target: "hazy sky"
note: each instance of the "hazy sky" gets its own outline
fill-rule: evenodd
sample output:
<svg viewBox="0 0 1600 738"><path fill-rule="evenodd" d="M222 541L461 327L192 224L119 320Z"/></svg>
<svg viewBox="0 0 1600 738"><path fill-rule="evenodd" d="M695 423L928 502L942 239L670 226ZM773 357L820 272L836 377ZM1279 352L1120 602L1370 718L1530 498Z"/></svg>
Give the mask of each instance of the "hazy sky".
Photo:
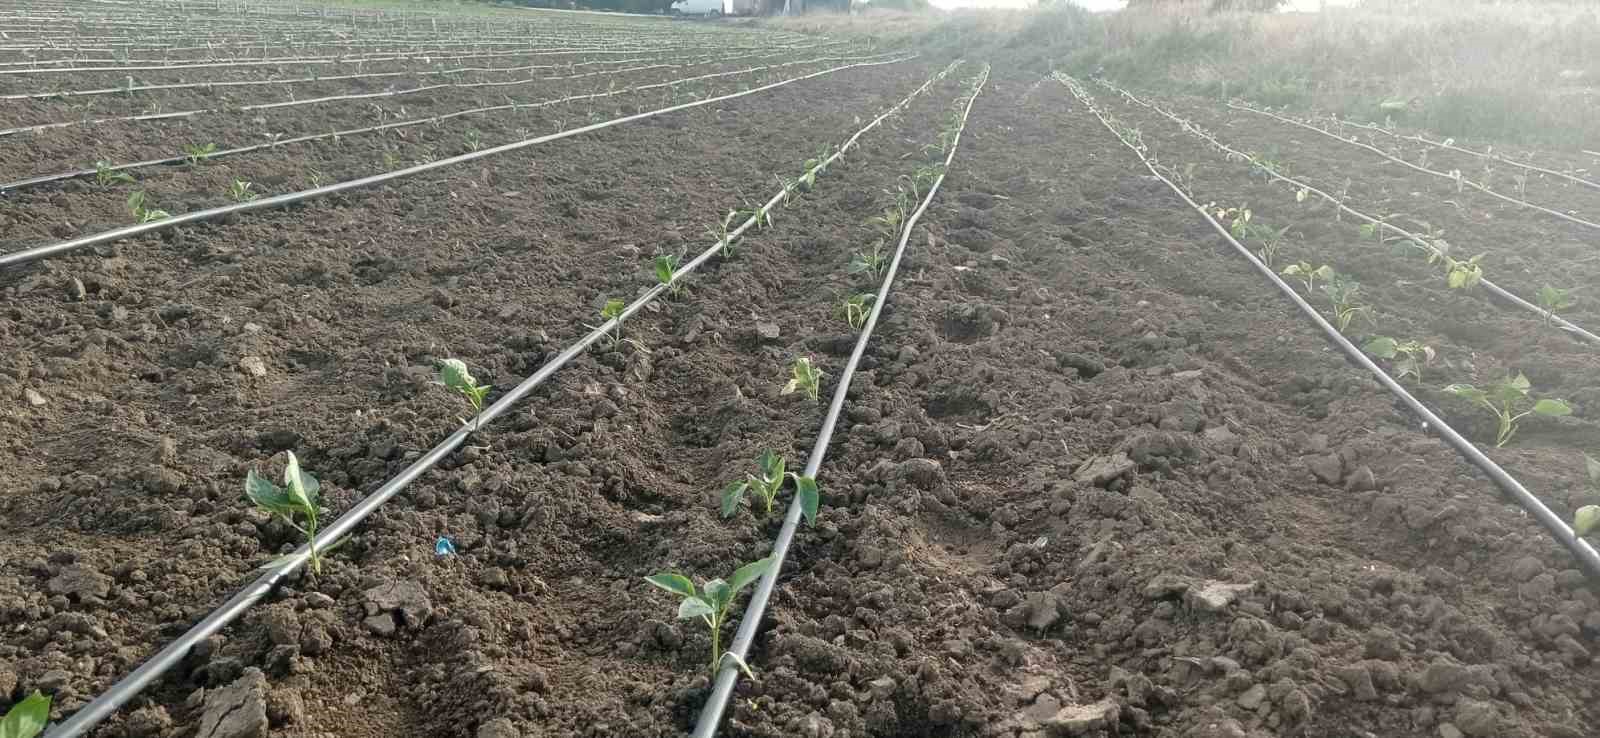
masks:
<svg viewBox="0 0 1600 738"><path fill-rule="evenodd" d="M977 7L1020 8L1031 7L1035 0L930 0L934 6L942 8ZM1125 0L1071 0L1093 11L1111 10L1120 8L1125 4ZM1323 0L1291 0L1285 7L1290 10L1316 10L1323 4ZM1326 0L1327 6L1353 5L1358 0Z"/></svg>

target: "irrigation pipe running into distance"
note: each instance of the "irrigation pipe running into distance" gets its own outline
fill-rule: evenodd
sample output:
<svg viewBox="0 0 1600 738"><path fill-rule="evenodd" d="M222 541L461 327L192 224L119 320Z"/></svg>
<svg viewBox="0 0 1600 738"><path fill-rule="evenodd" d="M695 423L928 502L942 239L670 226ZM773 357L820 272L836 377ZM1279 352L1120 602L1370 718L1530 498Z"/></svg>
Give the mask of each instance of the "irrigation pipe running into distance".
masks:
<svg viewBox="0 0 1600 738"><path fill-rule="evenodd" d="M1495 192L1487 186L1465 178L1458 171L1454 173L1438 171L1414 164L1374 146L1359 141L1347 139L1316 126L1276 114L1228 102L1227 106L1232 109L1249 112L1303 128L1349 145L1364 149L1415 171L1442 178L1479 191L1506 202L1548 214L1588 228L1600 229L1600 224L1526 201Z"/></svg>
<svg viewBox="0 0 1600 738"><path fill-rule="evenodd" d="M318 534L322 540L335 541L345 536L387 501L464 444L473 431L503 415L564 366L707 262L722 252L727 245L758 225L759 215L753 215L679 268L668 282L656 284L623 309L623 313L596 326L533 373L383 485L366 496ZM276 561L258 578L148 660L46 734L45 738L76 738L87 733L185 657L193 646L215 634L273 591L275 587L304 566L309 558L309 546L302 545L294 552ZM873 129L955 68L958 60L860 129L834 154L812 169L820 173L865 133ZM761 212L769 211L792 195L787 186L766 202ZM731 96L736 97L758 91L753 90Z"/></svg>
<svg viewBox="0 0 1600 738"><path fill-rule="evenodd" d="M1151 163L1140 146L1129 141L1120 134L1077 81L1058 72L1057 77L1120 142L1134 153L1149 171L1169 188L1189 207L1199 213L1216 232L1258 272L1264 276L1324 333L1325 337L1345 354L1348 360L1365 369L1386 389L1404 404L1468 461L1481 470L1525 511L1536 519L1556 541L1565 546L1592 580L1600 580L1600 554L1586 541L1578 537L1568 525L1512 476L1430 410L1344 336L1277 274L1262 262L1209 213Z"/></svg>
<svg viewBox="0 0 1600 738"><path fill-rule="evenodd" d="M1600 182L1593 181L1568 173L1543 167L1492 153L1492 148L1487 152L1481 152L1455 145L1452 138L1439 141L1430 139L1424 135L1407 135L1380 126L1350 121L1333 116L1332 120L1342 128L1346 126L1379 133L1395 138L1424 144L1428 146L1450 150L1487 160L1500 162L1526 170L1537 172L1567 180L1591 188L1600 189ZM1230 107L1254 112L1267 109L1245 104L1234 105L1230 102Z"/></svg>
<svg viewBox="0 0 1600 738"><path fill-rule="evenodd" d="M1134 103L1147 108L1178 124L1186 131L1206 141L1216 148L1230 155L1245 160L1275 181L1281 181L1319 197L1333 205L1339 210L1374 226L1379 232L1392 231L1417 248L1435 256L1441 256L1445 253L1425 237L1355 210L1336 197L1311 185L1287 176L1261 164L1248 154L1232 148L1188 121L1150 102L1143 100L1103 79L1094 81ZM1481 278L1479 284L1492 294L1516 306L1533 313L1583 340L1600 346L1600 336L1512 293L1487 278Z"/></svg>
<svg viewBox="0 0 1600 738"><path fill-rule="evenodd" d="M403 89L364 93L354 93L223 108L209 108L128 116L117 116L29 125L0 130L0 137L13 136L17 134L78 126L96 126L107 123L156 121L192 118L196 116L269 110L346 101L399 97L451 88L462 89L519 86L549 81L561 81L608 75L618 75L680 65L655 64L642 66L582 73L565 76L545 76L506 81L448 82ZM799 64L881 58L890 54L820 57L771 65L767 68ZM694 66L722 63L725 59L715 58L680 66ZM735 60L763 54L729 56L726 60ZM753 71L753 67L742 71Z"/></svg>
<svg viewBox="0 0 1600 738"><path fill-rule="evenodd" d="M207 161L226 156L273 149L281 146L378 132L440 122L459 117L493 112L530 110L567 103L608 97L668 87L716 78L747 74L820 61L841 61L857 59L874 60L886 55L875 55L866 57L827 57L820 59L794 61L727 72L712 73L662 82L594 93L584 93L528 103L510 102L506 104L474 108L372 126L313 134L212 152L202 157ZM8 183L0 183L0 194L13 190L81 177L97 175L102 169L80 169L33 177ZM178 165L191 161L187 154L105 167L103 171L116 172L156 166Z"/></svg>
<svg viewBox="0 0 1600 738"><path fill-rule="evenodd" d="M664 114L734 99L848 69L900 63L917 57L913 55L889 60L860 62L835 67L749 89L648 111L484 149L388 172L300 191L175 215L167 219L110 230L70 240L0 255L0 270L14 266L83 248L170 229L180 225L217 219L233 214L286 206L343 192L364 188L510 151L558 140Z"/></svg>
<svg viewBox="0 0 1600 738"><path fill-rule="evenodd" d="M739 663L746 662L801 519L801 503L797 495L789 506L770 555L773 563L762 576L743 613L740 625L729 651L735 658L723 658L711 691L692 732L692 738L713 738L739 679ZM932 184L916 211L907 219L881 285L852 352L844 368L802 475L815 478L818 474L847 395L853 375L863 355L889 294L912 230L937 193L945 177L943 170ZM973 104L987 81L989 68L986 64L979 76L962 114L962 125L950 144L944 163L946 172L953 159Z"/></svg>

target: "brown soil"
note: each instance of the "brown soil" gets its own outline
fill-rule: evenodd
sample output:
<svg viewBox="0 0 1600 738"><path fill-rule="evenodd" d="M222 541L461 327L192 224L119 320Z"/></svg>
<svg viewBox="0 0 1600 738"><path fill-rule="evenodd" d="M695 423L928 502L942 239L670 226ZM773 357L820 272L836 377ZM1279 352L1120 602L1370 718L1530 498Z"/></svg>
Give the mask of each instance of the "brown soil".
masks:
<svg viewBox="0 0 1600 738"><path fill-rule="evenodd" d="M1011 71L998 59L944 187L919 228L821 473L823 515L800 535L723 732L729 736L1370 735L1584 735L1593 723L1600 602L1565 553L1328 345L1054 81ZM8 497L0 552L0 708L37 686L54 692L59 716L79 707L235 592L292 533L241 504L246 469L275 469L290 449L324 481L325 507L340 513L453 430L463 404L429 381L434 360L457 355L496 388L511 387L586 330L606 298L638 294L655 252L703 249L706 229L728 208L767 197L774 179L902 97L944 64L930 60L846 72L351 195L58 258L1 276L0 487ZM899 175L910 173L974 65L969 64L894 118L736 249L624 330L645 345L588 353L370 519L322 572L287 585L109 721L99 735L196 735L215 696L249 690L260 668L274 735L396 735L681 736L706 697L707 634L641 577L667 568L710 579L767 553L777 522L749 512L719 518L716 492L771 447L798 465L816 434L823 407L778 392L791 359L811 355L834 383L853 339L832 312L839 297L868 287L843 269ZM1355 238L1354 228L1267 186L1141 108L1112 105L1173 163L1196 161L1198 198L1248 201L1262 220L1296 224L1287 258L1324 259L1363 280L1385 331L1429 340L1442 354L1426 385L1483 380L1512 365L1580 408L1574 419L1530 422L1498 459L1564 513L1586 489L1579 450L1592 447L1593 349L1534 330L1536 321L1438 283L1432 271ZM1436 190L1312 141L1282 139L1291 170L1339 166L1383 184L1350 192L1379 206L1415 190L1405 209L1463 236L1537 232L1508 288L1589 269L1548 270L1583 235L1516 212L1452 221ZM158 204L217 193L234 175L290 190L310 166L341 179L366 172L376 151L310 147L151 176ZM71 184L0 201L8 248L115 225L124 193ZM461 140L464 122L416 139L386 140L408 159ZM1481 441L1492 428L1431 390L1422 394ZM409 593L403 618L370 611L385 586ZM576 105L573 116L608 118L647 102ZM1235 122L1261 141L1280 135L1263 122ZM459 555L435 557L437 537L452 537Z"/></svg>

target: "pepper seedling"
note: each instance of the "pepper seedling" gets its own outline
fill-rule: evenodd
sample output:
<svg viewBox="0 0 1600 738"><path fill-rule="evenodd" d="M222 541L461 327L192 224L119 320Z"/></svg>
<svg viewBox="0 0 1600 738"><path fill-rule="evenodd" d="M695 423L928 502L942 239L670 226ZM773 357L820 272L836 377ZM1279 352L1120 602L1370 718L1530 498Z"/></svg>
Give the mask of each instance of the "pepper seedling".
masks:
<svg viewBox="0 0 1600 738"><path fill-rule="evenodd" d="M1440 254L1445 266L1448 287L1452 289L1463 289L1473 287L1481 281L1483 274L1481 263L1484 254L1479 254L1464 261L1454 259L1448 255Z"/></svg>
<svg viewBox="0 0 1600 738"><path fill-rule="evenodd" d="M297 458L293 452L287 452L288 459L284 471L284 487L279 487L256 473L254 469L249 469L245 483L246 497L261 510L279 517L306 537L309 549L309 562L314 574L320 574L323 556L342 544L342 541L319 551L317 538L320 512L320 484L316 478L301 468ZM297 516L306 522L303 526L296 521Z"/></svg>
<svg viewBox="0 0 1600 738"><path fill-rule="evenodd" d="M51 702L51 698L36 690L31 695L15 704L0 721L0 738L33 738L41 733L48 723Z"/></svg>
<svg viewBox="0 0 1600 738"><path fill-rule="evenodd" d="M621 332L622 328L621 320L627 304L621 299L608 299L600 311L600 316L603 321L616 321L612 337L613 344L619 341L623 338Z"/></svg>
<svg viewBox="0 0 1600 738"><path fill-rule="evenodd" d="M139 190L131 194L127 201L128 210L138 223L145 224L171 218L171 214L164 210L146 207L147 199L144 190Z"/></svg>
<svg viewBox="0 0 1600 738"><path fill-rule="evenodd" d="M1317 278L1329 282L1335 275L1334 269L1327 265L1313 268L1308 262L1301 262L1287 266L1280 272L1280 276L1297 278L1304 286L1308 297L1312 296Z"/></svg>
<svg viewBox="0 0 1600 738"><path fill-rule="evenodd" d="M767 557L739 567L727 582L719 578L707 581L699 589L687 576L669 571L645 577L647 582L680 597L678 619L699 618L708 626L711 638L710 670L714 678L723 656L720 644L720 635L727 618L729 608L738 593L759 579L772 566L773 558ZM748 666L740 662L741 667L748 673Z"/></svg>
<svg viewBox="0 0 1600 738"><path fill-rule="evenodd" d="M1334 272L1329 279L1328 284L1323 285L1322 290L1330 301L1335 313L1335 323L1341 333L1346 332L1355 317L1365 317L1370 324L1372 322L1371 307L1358 303L1360 283Z"/></svg>
<svg viewBox="0 0 1600 738"><path fill-rule="evenodd" d="M847 273L852 274L869 274L875 280L881 279L883 273L887 266L889 258L882 238L874 243L870 249L863 249L856 251L847 267Z"/></svg>
<svg viewBox="0 0 1600 738"><path fill-rule="evenodd" d="M253 192L253 183L240 179L235 179L229 187L227 194L230 199L237 203L252 201L259 198L260 194Z"/></svg>
<svg viewBox="0 0 1600 738"><path fill-rule="evenodd" d="M1520 371L1515 377L1508 376L1497 384L1487 389L1482 389L1466 384L1453 384L1445 387L1444 391L1473 403L1482 405L1494 413L1498 420L1498 427L1496 447L1502 447L1515 435L1518 421L1531 414L1553 417L1570 415L1572 411L1569 405L1562 400L1546 398L1534 400L1530 395L1531 383Z"/></svg>
<svg viewBox="0 0 1600 738"><path fill-rule="evenodd" d="M1537 291L1536 296L1539 304L1546 312L1544 323L1547 327L1551 325L1557 311L1565 310L1573 306L1574 302L1570 294L1574 290L1556 288L1545 284Z"/></svg>
<svg viewBox="0 0 1600 738"><path fill-rule="evenodd" d="M764 513L770 515L777 496L789 478L794 480L802 514L809 524L814 525L820 502L819 490L816 479L793 472L786 472L784 458L767 449L758 459L759 474L747 474L745 479L730 483L723 491L721 498L721 513L724 518L733 517L748 491L763 502Z"/></svg>
<svg viewBox="0 0 1600 738"><path fill-rule="evenodd" d="M870 304L875 300L876 295L869 293L858 293L842 300L838 312L845 321L852 331L859 332L863 327L870 312Z"/></svg>
<svg viewBox="0 0 1600 738"><path fill-rule="evenodd" d="M670 295L675 297L681 292L681 285L674 281L678 273L678 268L680 257L673 254L658 254L653 261L654 274L659 283L667 287Z"/></svg>
<svg viewBox="0 0 1600 738"><path fill-rule="evenodd" d="M801 391L811 400L815 402L819 400L820 383L824 373L814 367L809 357L798 357L791 366L791 378L785 385L780 394L786 395Z"/></svg>
<svg viewBox="0 0 1600 738"><path fill-rule="evenodd" d="M1402 341L1386 336L1376 336L1363 345L1363 350L1374 356L1392 361L1396 379L1403 379L1408 375L1416 377L1419 383L1422 381L1422 369L1433 361L1437 355L1432 348L1414 340Z"/></svg>
<svg viewBox="0 0 1600 738"><path fill-rule="evenodd" d="M202 146L198 144L188 144L183 147L184 154L191 166L196 166L200 162L215 154L218 149L216 143L208 143Z"/></svg>
<svg viewBox="0 0 1600 738"><path fill-rule="evenodd" d="M94 163L96 184L101 187L108 187L118 183L131 183L135 181L133 177L126 172L114 170L110 162L103 160L99 160Z"/></svg>
<svg viewBox="0 0 1600 738"><path fill-rule="evenodd" d="M481 413L485 397L492 388L492 385L479 385L463 360L448 358L440 361L438 366L436 383L442 385L463 395L469 401L475 416Z"/></svg>

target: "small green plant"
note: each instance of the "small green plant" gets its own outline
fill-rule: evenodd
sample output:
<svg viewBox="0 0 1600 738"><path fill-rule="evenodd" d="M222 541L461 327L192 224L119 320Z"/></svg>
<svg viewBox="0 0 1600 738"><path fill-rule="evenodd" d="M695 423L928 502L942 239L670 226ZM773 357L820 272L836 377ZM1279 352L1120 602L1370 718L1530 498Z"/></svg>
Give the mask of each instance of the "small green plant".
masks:
<svg viewBox="0 0 1600 738"><path fill-rule="evenodd" d="M245 482L245 492L248 499L263 511L278 516L306 538L309 550L309 562L314 574L321 574L322 557L338 546L342 541L319 551L317 538L320 512L320 484L316 478L302 469L294 452L287 452L288 459L284 471L284 487L279 487L256 473L254 469L249 469ZM296 518L304 521L303 526Z"/></svg>
<svg viewBox="0 0 1600 738"><path fill-rule="evenodd" d="M202 161L207 159L217 152L218 148L215 143L208 143L204 145L195 144L191 143L184 146L183 149L185 156L191 166L196 166Z"/></svg>
<svg viewBox="0 0 1600 738"><path fill-rule="evenodd" d="M1591 504L1581 506L1575 511L1573 526L1575 535L1582 537L1587 535L1600 526L1600 505ZM1591 487L1600 484L1600 461L1585 453L1584 455L1586 473Z"/></svg>
<svg viewBox="0 0 1600 738"><path fill-rule="evenodd" d="M1463 261L1454 259L1447 254L1441 253L1440 257L1445 266L1448 287L1452 289L1463 289L1473 287L1481 281L1483 274L1483 270L1481 264L1484 254L1479 254Z"/></svg>
<svg viewBox="0 0 1600 738"><path fill-rule="evenodd" d="M1329 282L1335 275L1334 269L1327 265L1313 268L1308 262L1300 262L1287 266L1280 272L1281 276L1296 278L1303 284L1308 297L1313 295L1316 282L1319 278Z"/></svg>
<svg viewBox="0 0 1600 738"><path fill-rule="evenodd" d="M839 306L838 315L843 318L852 331L859 332L863 327L870 312L870 306L877 296L871 293L859 293L844 299Z"/></svg>
<svg viewBox="0 0 1600 738"><path fill-rule="evenodd" d="M881 279L884 271L888 267L889 256L883 239L879 239L868 249L862 249L856 251L847 267L847 273L852 274L868 274L875 280Z"/></svg>
<svg viewBox="0 0 1600 738"><path fill-rule="evenodd" d="M316 169L311 169L308 174L309 181L313 188L320 188L327 177L324 173Z"/></svg>
<svg viewBox="0 0 1600 738"><path fill-rule="evenodd" d="M733 517L747 492L762 501L764 514L770 515L778 494L789 479L794 480L802 514L809 524L814 525L820 502L818 486L814 478L785 470L785 459L767 449L758 459L759 474L747 474L746 479L733 482L726 486L721 497L721 513L724 518Z"/></svg>
<svg viewBox="0 0 1600 738"><path fill-rule="evenodd" d="M617 321L614 330L613 341L617 341L621 340L621 320L627 304L622 300L618 299L608 299L600 311L601 318L605 321Z"/></svg>
<svg viewBox="0 0 1600 738"><path fill-rule="evenodd" d="M798 357L791 366L791 378L785 385L780 394L786 395L801 391L813 402L819 401L820 383L825 374L814 366L810 358L806 357Z"/></svg>
<svg viewBox="0 0 1600 738"><path fill-rule="evenodd" d="M438 367L436 383L461 394L467 399L473 410L475 416L481 413L485 398L493 385L479 385L463 360L452 358L440 360Z"/></svg>
<svg viewBox="0 0 1600 738"><path fill-rule="evenodd" d="M679 255L662 253L655 256L653 263L654 275L659 283L667 287L669 292L673 296L678 296L682 286L674 280L678 274L680 259Z"/></svg>
<svg viewBox="0 0 1600 738"><path fill-rule="evenodd" d="M469 151L476 152L482 149L481 134L477 129L468 129L464 134L463 139L465 146Z"/></svg>
<svg viewBox="0 0 1600 738"><path fill-rule="evenodd" d="M1569 405L1560 399L1532 399L1530 381L1520 372L1514 377L1508 376L1497 384L1487 389L1482 389L1466 384L1453 384L1445 387L1444 391L1473 403L1482 405L1495 414L1499 424L1495 447L1502 447L1515 435L1518 421L1531 414L1554 417L1570 415L1572 411Z"/></svg>
<svg viewBox="0 0 1600 738"><path fill-rule="evenodd" d="M131 183L135 181L133 177L126 172L115 170L110 162L103 160L99 160L94 163L96 184L101 187L108 187L120 183Z"/></svg>
<svg viewBox="0 0 1600 738"><path fill-rule="evenodd" d="M1252 240L1256 241L1260 246L1256 253L1269 268L1273 266L1287 232L1292 226L1288 225L1275 229L1267 225L1259 223L1253 223L1246 226L1246 235Z"/></svg>
<svg viewBox="0 0 1600 738"><path fill-rule="evenodd" d="M1546 327L1551 325L1557 311L1565 310L1573 306L1574 302L1570 293L1574 290L1556 288L1545 284L1536 292L1536 297L1540 306L1546 311L1545 322Z"/></svg>
<svg viewBox="0 0 1600 738"><path fill-rule="evenodd" d="M759 579L771 567L773 560L770 556L739 567L728 580L712 579L699 588L686 576L671 572L660 573L644 578L647 582L680 597L678 619L701 619L709 628L711 639L710 671L714 677L724 657L720 644L721 630L726 621L729 608L739 592ZM749 668L742 661L738 664L749 675Z"/></svg>
<svg viewBox="0 0 1600 738"><path fill-rule="evenodd" d="M1371 308L1359 302L1360 283L1343 275L1334 273L1322 289L1334 309L1336 326L1341 333L1346 332L1355 317L1364 317L1371 324Z"/></svg>
<svg viewBox="0 0 1600 738"><path fill-rule="evenodd" d="M1436 352L1430 347L1414 340L1402 341L1386 336L1375 336L1362 347L1367 353L1393 362L1395 377L1402 380L1407 376L1414 376L1420 384L1423 378L1422 369L1436 358Z"/></svg>
<svg viewBox="0 0 1600 738"><path fill-rule="evenodd" d="M227 191L228 197L236 203L240 203L252 201L258 199L260 195L253 191L253 183L240 179L235 179L230 185Z"/></svg>
<svg viewBox="0 0 1600 738"><path fill-rule="evenodd" d="M130 213L139 224L151 223L172 217L169 212L160 209L148 208L146 193L142 190L132 192L127 201L127 207Z"/></svg>
<svg viewBox="0 0 1600 738"><path fill-rule="evenodd" d="M906 217L906 210L898 205L884 210L882 215L869 218L867 223L884 234L887 239L897 236Z"/></svg>
<svg viewBox="0 0 1600 738"><path fill-rule="evenodd" d="M35 690L32 694L14 705L0 721L0 738L33 738L41 733L48 723L51 702L51 698Z"/></svg>

